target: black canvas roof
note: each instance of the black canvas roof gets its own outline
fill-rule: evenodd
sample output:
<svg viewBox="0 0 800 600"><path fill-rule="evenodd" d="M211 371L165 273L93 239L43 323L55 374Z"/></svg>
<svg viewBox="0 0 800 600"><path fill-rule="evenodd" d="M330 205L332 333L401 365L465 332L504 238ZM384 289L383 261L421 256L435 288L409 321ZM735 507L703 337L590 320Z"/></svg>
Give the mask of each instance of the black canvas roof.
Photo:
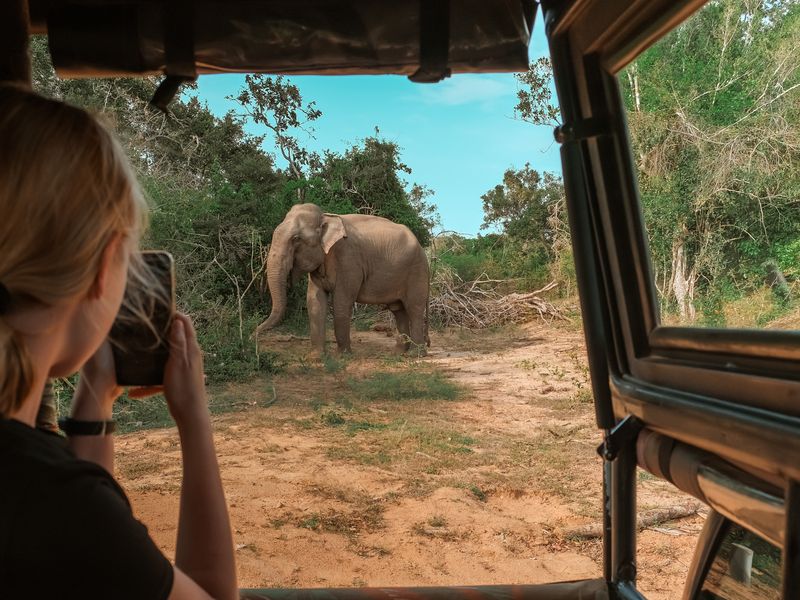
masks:
<svg viewBox="0 0 800 600"><path fill-rule="evenodd" d="M141 0L30 0L32 30L48 33L53 60L60 77L80 77L157 74L191 77L199 73L236 72L265 72L279 74L403 74L417 81L437 81L451 73L501 72L526 70L528 61L528 47L536 5L532 0L292 0L165 1Z"/></svg>

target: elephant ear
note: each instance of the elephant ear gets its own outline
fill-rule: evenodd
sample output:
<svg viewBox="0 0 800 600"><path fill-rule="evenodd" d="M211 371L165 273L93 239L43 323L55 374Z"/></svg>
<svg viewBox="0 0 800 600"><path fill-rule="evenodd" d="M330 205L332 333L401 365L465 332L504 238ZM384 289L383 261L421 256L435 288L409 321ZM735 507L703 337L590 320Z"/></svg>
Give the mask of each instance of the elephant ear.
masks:
<svg viewBox="0 0 800 600"><path fill-rule="evenodd" d="M328 254L333 245L341 239L348 237L343 220L340 215L331 214L325 213L322 218L321 231L320 233L322 246L325 254Z"/></svg>

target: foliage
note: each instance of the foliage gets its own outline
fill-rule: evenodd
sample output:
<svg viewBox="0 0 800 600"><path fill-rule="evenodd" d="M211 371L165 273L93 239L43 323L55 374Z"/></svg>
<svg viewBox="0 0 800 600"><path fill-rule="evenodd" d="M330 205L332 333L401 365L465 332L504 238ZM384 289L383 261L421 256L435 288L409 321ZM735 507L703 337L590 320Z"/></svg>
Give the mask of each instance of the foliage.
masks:
<svg viewBox="0 0 800 600"><path fill-rule="evenodd" d="M462 389L448 379L440 372L410 371L406 372L377 372L364 379L349 379L348 386L358 399L363 401L380 400L409 400L420 399L443 400L456 400L462 393Z"/></svg>
<svg viewBox="0 0 800 600"><path fill-rule="evenodd" d="M560 110L552 101L552 67L548 58L541 57L529 65L529 71L514 76L522 86L517 92L517 103L514 109L516 115L522 120L535 125L548 125L552 126L557 124Z"/></svg>
<svg viewBox="0 0 800 600"><path fill-rule="evenodd" d="M522 252L537 262L546 263L552 257L554 241L559 232L552 226L551 213L563 210L563 189L560 178L547 172L542 175L527 164L520 170L509 169L505 172L502 183L482 196L484 215L483 229L500 224L505 235L510 239L520 243Z"/></svg>
<svg viewBox="0 0 800 600"><path fill-rule="evenodd" d="M680 305L684 288L675 283L688 282L687 301L696 303L702 323L725 326L723 304L754 293L768 283L775 288L765 264L784 271L781 276L796 277L800 246L800 181L796 167L800 158L800 45L800 4L784 1L716 0L645 53L621 77L637 165L645 219L650 236L656 283L666 307ZM779 301L788 304L788 287L777 286Z"/></svg>
<svg viewBox="0 0 800 600"><path fill-rule="evenodd" d="M628 119L655 279L664 313L677 313L684 322L692 322L696 314L700 324L725 326L725 305L770 286L776 297L776 316L796 303L800 260L800 180L796 166L800 160L800 4L793 0L711 0L704 8L647 51L620 74L621 91L629 113ZM521 75L515 115L535 125L554 125L558 112L553 104L550 62L544 58L532 63L528 72ZM558 260L564 273L573 270L561 255ZM777 277L764 265L777 265Z"/></svg>
<svg viewBox="0 0 800 600"><path fill-rule="evenodd" d="M570 239L566 219L564 193L560 178L552 173L540 173L527 164L521 170L509 169L504 173L503 182L482 195L484 215L483 229L495 229L500 231L470 238L447 232L437 237L433 246L434 256L434 270L442 268L452 269L458 278L467 282L484 278L510 281L515 289L526 291L542 287L552 280L565 284L564 291L571 290L575 272L571 267Z"/></svg>
<svg viewBox="0 0 800 600"><path fill-rule="evenodd" d="M247 74L245 78L245 86L234 99L241 105L254 123L262 125L272 132L277 147L288 164L292 178L301 179L304 173L304 168L317 163L318 156L301 147L296 137L291 132L300 129L311 135L313 131L308 124L320 118L322 114L313 101L304 105L299 89L283 76L272 77L261 74Z"/></svg>
<svg viewBox="0 0 800 600"><path fill-rule="evenodd" d="M314 188L313 201L329 212L342 213L359 213L381 216L409 227L424 247L430 243L431 231L437 222L436 207L426 200L432 194L426 187L415 184L408 190L400 174L411 174L411 169L401 161L399 146L395 143L375 136L364 139L361 145L354 145L343 154L327 152L319 168L314 171L312 182Z"/></svg>

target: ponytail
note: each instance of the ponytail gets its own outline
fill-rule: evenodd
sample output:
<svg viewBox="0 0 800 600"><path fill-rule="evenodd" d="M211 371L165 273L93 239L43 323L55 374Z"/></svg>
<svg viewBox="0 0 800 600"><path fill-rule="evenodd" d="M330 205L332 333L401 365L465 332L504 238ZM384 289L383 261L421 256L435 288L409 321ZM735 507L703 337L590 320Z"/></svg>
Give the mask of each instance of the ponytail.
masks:
<svg viewBox="0 0 800 600"><path fill-rule="evenodd" d="M0 378L0 417L7 418L20 407L30 391L33 381L33 367L21 334L11 328L5 320L0 315L0 366L3 372Z"/></svg>

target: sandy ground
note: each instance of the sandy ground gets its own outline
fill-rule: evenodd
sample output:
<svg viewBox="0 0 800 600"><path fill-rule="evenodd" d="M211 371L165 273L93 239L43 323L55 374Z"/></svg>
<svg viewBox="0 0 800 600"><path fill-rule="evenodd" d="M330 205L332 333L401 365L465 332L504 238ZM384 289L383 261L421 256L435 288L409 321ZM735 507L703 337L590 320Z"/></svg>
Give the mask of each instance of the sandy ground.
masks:
<svg viewBox="0 0 800 600"><path fill-rule="evenodd" d="M214 417L216 440L234 531L241 587L290 587L535 583L601 576L601 542L574 542L564 534L571 528L600 520L601 462L595 451L601 437L594 424L582 335L575 327L539 322L493 332L433 334L430 356L417 360L395 358L392 339L382 332L354 332L353 357L316 363L306 358L308 341L276 336L263 340L264 348L281 353L288 365L282 374L213 391L234 401L239 411ZM174 428L119 436L117 471L137 514L169 557L174 551L181 459ZM699 515L643 531L639 538L639 587L650 599L679 598L703 518ZM390 391L408 384L422 373L438 376L461 387L457 399L383 398L381 386ZM639 473L639 510L672 506L686 500L677 490L645 473Z"/></svg>

